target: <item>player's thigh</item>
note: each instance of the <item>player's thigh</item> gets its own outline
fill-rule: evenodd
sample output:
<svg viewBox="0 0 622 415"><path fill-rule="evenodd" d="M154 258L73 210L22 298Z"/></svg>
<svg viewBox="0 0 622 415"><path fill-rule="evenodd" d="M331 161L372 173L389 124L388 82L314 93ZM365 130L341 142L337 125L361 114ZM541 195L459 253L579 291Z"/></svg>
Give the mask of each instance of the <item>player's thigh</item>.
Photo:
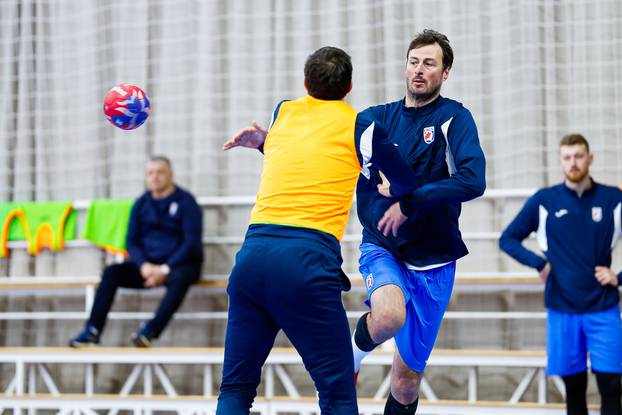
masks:
<svg viewBox="0 0 622 415"><path fill-rule="evenodd" d="M405 288L403 279L407 278L407 271L404 265L393 256L390 252L383 248L375 245L366 243L360 246L361 253L359 261L359 270L366 286L368 297L368 303L372 308L372 315L377 315L400 316L403 322L405 312L404 306L408 299L408 292Z"/></svg>
<svg viewBox="0 0 622 415"><path fill-rule="evenodd" d="M314 303L301 304L295 308L290 308L288 314L281 314L278 318L279 325L302 357L305 366L312 376L319 390L330 388L354 388L353 378L354 368L349 326L346 314L341 301L340 293L331 293L324 289L324 295Z"/></svg>
<svg viewBox="0 0 622 415"><path fill-rule="evenodd" d="M260 376L261 368L274 344L274 340L279 329L277 325L265 311L249 303L241 303L231 300L230 304L225 339L225 352L223 368L223 383L225 379L234 378L239 382L258 382Z"/></svg>
<svg viewBox="0 0 622 415"><path fill-rule="evenodd" d="M233 382L258 383L262 366L273 344L277 333L279 329L278 325L264 306L265 299L261 292L253 289L254 283L268 276L263 274L261 264L252 256L248 256L241 251L242 255L238 254L235 265L231 273L227 291L229 295L229 307L225 341L225 356L223 368L223 383Z"/></svg>
<svg viewBox="0 0 622 415"><path fill-rule="evenodd" d="M622 326L619 306L615 306L602 312L583 314L583 325L586 338L587 349L589 353L591 366L594 371L605 373L622 373Z"/></svg>
<svg viewBox="0 0 622 415"><path fill-rule="evenodd" d="M343 285L339 264L331 255L315 250L294 249L284 261L292 261L288 268L292 271L286 276L288 280L273 289L274 297L269 306L272 315L300 354L307 369L310 373L319 392L321 404L331 408L350 408L343 413L355 413L356 404L353 375L354 369L349 325L341 296ZM307 259L298 258L301 254Z"/></svg>
<svg viewBox="0 0 622 415"><path fill-rule="evenodd" d="M581 326L581 315L574 313L565 313L550 309L547 309L547 375L570 376L587 370L587 356L586 339Z"/></svg>
<svg viewBox="0 0 622 415"><path fill-rule="evenodd" d="M105 268L102 274L102 278L101 285L113 285L126 288L137 288L141 289L144 288L144 280L140 274L140 270L137 265L129 261L110 265Z"/></svg>
<svg viewBox="0 0 622 415"><path fill-rule="evenodd" d="M372 318L375 320L384 321L399 320L403 324L406 317L405 297L401 287L393 284L388 284L375 289L370 298Z"/></svg>
<svg viewBox="0 0 622 415"><path fill-rule="evenodd" d="M342 300L343 281L340 270L340 264L329 254L317 250L292 247L281 260L284 270L276 270L271 276L276 281L270 289L266 307L275 320L301 352L324 349L324 353L331 355L339 355L344 347L348 349L347 356L352 359L349 325ZM335 345L335 350L330 350L331 344Z"/></svg>
<svg viewBox="0 0 622 415"><path fill-rule="evenodd" d="M199 264L185 264L172 268L165 284L167 286L189 286L193 284L200 279L200 274L201 268Z"/></svg>
<svg viewBox="0 0 622 415"><path fill-rule="evenodd" d="M321 306L306 307L306 317L300 312L295 313L298 318L289 317L286 322L281 323L283 330L301 356L305 367L313 380L318 392L322 413L333 414L358 414L354 378L354 368L349 326L345 312L339 298L329 303L325 301Z"/></svg>

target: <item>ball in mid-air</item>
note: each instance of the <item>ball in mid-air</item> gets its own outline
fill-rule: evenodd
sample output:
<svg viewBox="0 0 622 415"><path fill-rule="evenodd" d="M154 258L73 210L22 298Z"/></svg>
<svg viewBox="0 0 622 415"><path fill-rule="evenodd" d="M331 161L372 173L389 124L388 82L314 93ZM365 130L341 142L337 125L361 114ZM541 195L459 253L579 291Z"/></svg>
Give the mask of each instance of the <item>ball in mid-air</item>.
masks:
<svg viewBox="0 0 622 415"><path fill-rule="evenodd" d="M109 122L119 128L126 130L135 129L144 123L149 115L150 111L150 102L148 97L142 89L132 84L126 83L121 83L110 89L105 95L103 109L105 115Z"/></svg>

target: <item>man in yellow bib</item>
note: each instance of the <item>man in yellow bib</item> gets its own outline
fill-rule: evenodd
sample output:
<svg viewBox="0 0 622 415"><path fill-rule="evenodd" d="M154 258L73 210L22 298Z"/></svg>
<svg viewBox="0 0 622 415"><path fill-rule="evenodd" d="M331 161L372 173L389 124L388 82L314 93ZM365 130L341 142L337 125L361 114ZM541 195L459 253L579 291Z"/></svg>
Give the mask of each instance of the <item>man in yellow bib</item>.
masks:
<svg viewBox="0 0 622 415"><path fill-rule="evenodd" d="M229 309L222 380L217 415L248 414L256 393L261 371L278 331L283 330L299 353L317 388L322 414L358 415L353 375L353 361L348 322L341 300L341 291L349 289L349 281L341 270L340 240L343 235L359 174L367 175L372 164L384 172L391 184L390 193L398 198L414 191L415 176L409 166L401 158L381 127L365 116L357 115L356 111L342 100L351 89L352 66L349 56L341 49L326 46L310 55L305 65L305 85L308 95L293 101L283 101L276 107L268 132L255 125L241 131L224 145L225 150L237 146L255 147L263 141L264 164L259 190L244 243L237 255L228 285Z"/></svg>

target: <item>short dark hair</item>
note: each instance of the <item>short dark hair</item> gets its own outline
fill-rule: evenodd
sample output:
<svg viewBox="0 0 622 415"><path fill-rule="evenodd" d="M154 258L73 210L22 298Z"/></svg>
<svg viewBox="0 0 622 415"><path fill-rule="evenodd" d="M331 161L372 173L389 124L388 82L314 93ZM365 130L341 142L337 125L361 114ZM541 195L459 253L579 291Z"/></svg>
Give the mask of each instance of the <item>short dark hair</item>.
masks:
<svg viewBox="0 0 622 415"><path fill-rule="evenodd" d="M420 47L437 43L441 47L443 55L442 61L443 63L443 69L448 69L452 67L453 63L453 51L449 43L449 40L446 35L431 29L425 29L422 33L417 34L410 44L406 55L407 59L410 52L412 50Z"/></svg>
<svg viewBox="0 0 622 415"><path fill-rule="evenodd" d="M149 157L149 162L163 161L166 165L167 163L168 168L172 170L172 164L169 158L163 155L153 155Z"/></svg>
<svg viewBox="0 0 622 415"><path fill-rule="evenodd" d="M305 81L308 93L315 98L323 100L340 100L344 98L350 90L352 75L352 65L350 56L340 48L326 46L317 50L308 57L304 69Z"/></svg>
<svg viewBox="0 0 622 415"><path fill-rule="evenodd" d="M588 153L590 152L589 144L586 138L580 134L575 133L566 135L562 138L560 142L560 146L584 145Z"/></svg>

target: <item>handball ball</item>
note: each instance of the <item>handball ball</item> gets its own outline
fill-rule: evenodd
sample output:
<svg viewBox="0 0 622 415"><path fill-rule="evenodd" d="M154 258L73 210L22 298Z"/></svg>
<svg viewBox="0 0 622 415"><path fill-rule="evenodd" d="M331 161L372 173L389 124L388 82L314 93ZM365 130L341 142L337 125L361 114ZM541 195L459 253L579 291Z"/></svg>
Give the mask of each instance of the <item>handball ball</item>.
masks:
<svg viewBox="0 0 622 415"><path fill-rule="evenodd" d="M110 123L119 128L126 130L131 130L136 128L143 124L149 115L150 109L150 104L149 99L145 92L137 86L127 83L121 83L110 89L105 95L104 100L103 110L106 117Z"/></svg>

